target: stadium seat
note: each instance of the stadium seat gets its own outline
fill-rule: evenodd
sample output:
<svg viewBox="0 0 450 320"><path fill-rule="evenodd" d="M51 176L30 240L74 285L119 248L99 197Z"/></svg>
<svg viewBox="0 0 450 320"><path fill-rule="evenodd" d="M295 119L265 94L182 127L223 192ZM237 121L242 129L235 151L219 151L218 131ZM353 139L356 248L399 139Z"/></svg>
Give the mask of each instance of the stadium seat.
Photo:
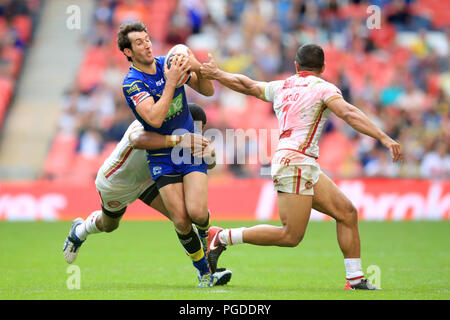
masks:
<svg viewBox="0 0 450 320"><path fill-rule="evenodd" d="M91 89L95 86L101 81L103 77L103 73L107 65L108 53L108 49L103 47L91 47L86 50L78 75L78 83L82 91L86 91Z"/></svg>
<svg viewBox="0 0 450 320"><path fill-rule="evenodd" d="M426 16L430 16L432 23L435 28L448 28L450 25L450 7L448 1L434 0L417 0L411 4L411 11L415 14L421 16L425 15Z"/></svg>
<svg viewBox="0 0 450 320"><path fill-rule="evenodd" d="M52 179L60 177L66 174L68 171L72 162L78 142L78 138L74 134L66 133L61 132L55 137L53 142L49 153L45 161L43 171L43 177L47 179Z"/></svg>
<svg viewBox="0 0 450 320"><path fill-rule="evenodd" d="M342 133L338 131L333 131L323 136L321 140L319 145L320 151L320 155L318 161L323 171L332 176L337 176L341 173L341 169L339 165L344 163L346 158L352 155L354 146L348 138Z"/></svg>
<svg viewBox="0 0 450 320"><path fill-rule="evenodd" d="M12 22L13 26L17 29L20 38L24 43L28 43L30 39L31 35L32 25L32 21L30 17L26 15L19 15L14 17Z"/></svg>
<svg viewBox="0 0 450 320"><path fill-rule="evenodd" d="M367 17L367 4L363 3L359 4L355 4L351 3L350 4L346 4L339 7L339 16L343 19L349 19L353 18L364 19Z"/></svg>
<svg viewBox="0 0 450 320"><path fill-rule="evenodd" d="M14 81L10 79L0 77L0 128L1 130L5 114L8 107L8 105L12 96L14 87Z"/></svg>
<svg viewBox="0 0 450 320"><path fill-rule="evenodd" d="M23 53L22 50L18 49L17 47L10 46L3 49L3 57L11 61L13 66L12 75L16 78L18 77L22 64Z"/></svg>
<svg viewBox="0 0 450 320"><path fill-rule="evenodd" d="M99 168L98 163L98 157L88 157L81 154L76 154L71 164L71 169L67 176L73 181L78 182L85 182L91 180L95 178Z"/></svg>

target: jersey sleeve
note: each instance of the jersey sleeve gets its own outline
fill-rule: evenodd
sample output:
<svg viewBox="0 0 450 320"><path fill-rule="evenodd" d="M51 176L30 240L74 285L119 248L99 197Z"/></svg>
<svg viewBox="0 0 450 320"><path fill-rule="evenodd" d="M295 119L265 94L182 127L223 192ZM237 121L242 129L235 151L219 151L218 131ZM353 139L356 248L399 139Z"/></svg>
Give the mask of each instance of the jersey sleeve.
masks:
<svg viewBox="0 0 450 320"><path fill-rule="evenodd" d="M340 89L339 89L334 85L330 83L324 83L320 85L320 88L322 100L325 104L337 98L342 98L342 94Z"/></svg>
<svg viewBox="0 0 450 320"><path fill-rule="evenodd" d="M266 83L264 90L264 99L267 101L272 102L274 101L276 92L283 86L283 80L279 80L277 81L273 81Z"/></svg>
<svg viewBox="0 0 450 320"><path fill-rule="evenodd" d="M123 87L122 85L124 95L129 105L134 107L134 108L141 102L147 98L151 96L151 95L146 84L142 81L141 80L131 79L131 80L124 82Z"/></svg>

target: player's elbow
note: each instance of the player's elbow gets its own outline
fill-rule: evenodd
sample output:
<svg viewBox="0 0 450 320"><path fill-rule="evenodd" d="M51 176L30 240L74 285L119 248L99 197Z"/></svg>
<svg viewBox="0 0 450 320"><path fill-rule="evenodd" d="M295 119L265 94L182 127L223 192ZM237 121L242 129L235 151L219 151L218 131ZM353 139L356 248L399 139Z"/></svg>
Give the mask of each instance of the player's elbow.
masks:
<svg viewBox="0 0 450 320"><path fill-rule="evenodd" d="M158 119L152 118L148 118L147 120L146 118L146 122L151 126L154 128L158 129L159 128L162 126L164 119Z"/></svg>
<svg viewBox="0 0 450 320"><path fill-rule="evenodd" d="M128 139L131 145L134 149L145 149L145 147L143 143L142 134L142 132L133 132L129 135Z"/></svg>
<svg viewBox="0 0 450 320"><path fill-rule="evenodd" d="M131 136L129 140L131 145L134 149L144 149L144 147L139 138L131 138Z"/></svg>
<svg viewBox="0 0 450 320"><path fill-rule="evenodd" d="M150 122L150 124L152 127L157 129L161 127L163 122L161 121L157 121L153 122Z"/></svg>
<svg viewBox="0 0 450 320"><path fill-rule="evenodd" d="M215 92L215 90L213 86L212 85L210 89L209 87L207 91L206 89L203 93L204 96L213 96Z"/></svg>

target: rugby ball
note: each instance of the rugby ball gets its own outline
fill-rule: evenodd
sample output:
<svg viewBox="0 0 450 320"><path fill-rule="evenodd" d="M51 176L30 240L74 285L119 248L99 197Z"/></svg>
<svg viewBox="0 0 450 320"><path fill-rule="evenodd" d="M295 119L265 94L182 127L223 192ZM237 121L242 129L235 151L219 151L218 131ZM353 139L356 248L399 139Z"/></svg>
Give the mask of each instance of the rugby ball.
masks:
<svg viewBox="0 0 450 320"><path fill-rule="evenodd" d="M182 44L177 44L170 49L166 56L165 63L167 67L167 69L170 69L171 65L171 59L174 54L180 54L189 55L188 48L188 47ZM180 77L176 87L178 88L185 84L187 82L188 82L191 76L191 72L189 71L188 71Z"/></svg>

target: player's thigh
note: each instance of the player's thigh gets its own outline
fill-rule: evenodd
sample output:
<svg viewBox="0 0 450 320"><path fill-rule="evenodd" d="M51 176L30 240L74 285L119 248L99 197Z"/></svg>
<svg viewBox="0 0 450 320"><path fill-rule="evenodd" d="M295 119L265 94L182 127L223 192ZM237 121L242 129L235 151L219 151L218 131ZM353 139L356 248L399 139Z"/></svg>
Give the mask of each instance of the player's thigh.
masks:
<svg viewBox="0 0 450 320"><path fill-rule="evenodd" d="M303 237L309 221L312 204L312 195L306 195L291 193L278 192L278 208L280 219L285 228L285 232L295 237L300 241Z"/></svg>
<svg viewBox="0 0 450 320"><path fill-rule="evenodd" d="M321 172L318 182L314 186L314 193L312 207L316 210L330 216L338 221L351 219L357 217L356 210L352 203L331 179L325 174Z"/></svg>
<svg viewBox="0 0 450 320"><path fill-rule="evenodd" d="M184 196L183 183L171 183L159 188L159 192L164 205L168 211L170 219L174 224L177 230L182 233L189 230L191 224L185 205Z"/></svg>
<svg viewBox="0 0 450 320"><path fill-rule="evenodd" d="M183 177L183 184L185 199L186 207L189 215L194 219L203 219L207 217L208 209L208 179L207 174L199 171L194 171L187 174Z"/></svg>
<svg viewBox="0 0 450 320"><path fill-rule="evenodd" d="M160 195L157 187L155 183L154 183L143 192L139 197L139 199L147 205L151 207L159 212L169 219L170 219L170 217L169 213L164 204Z"/></svg>
<svg viewBox="0 0 450 320"><path fill-rule="evenodd" d="M162 199L160 195L159 194L151 201L150 206L162 214L170 220L171 218L169 212L166 208Z"/></svg>
<svg viewBox="0 0 450 320"><path fill-rule="evenodd" d="M119 225L120 221L126 210L128 205L136 200L138 195L136 192L123 193L116 190L108 189L102 189L99 193L101 199L102 205L101 227L104 232L110 232L116 229Z"/></svg>

